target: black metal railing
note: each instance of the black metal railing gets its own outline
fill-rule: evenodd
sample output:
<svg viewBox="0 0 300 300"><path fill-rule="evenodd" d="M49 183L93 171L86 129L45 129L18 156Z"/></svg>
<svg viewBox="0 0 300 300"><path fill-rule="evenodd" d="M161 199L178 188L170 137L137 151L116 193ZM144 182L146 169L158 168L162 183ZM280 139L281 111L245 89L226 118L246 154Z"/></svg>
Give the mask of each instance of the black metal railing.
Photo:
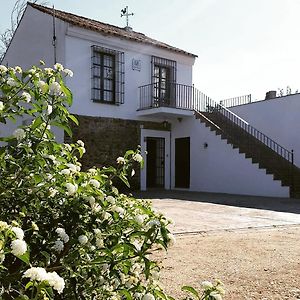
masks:
<svg viewBox="0 0 300 300"><path fill-rule="evenodd" d="M220 102L221 105L227 108L241 105L248 104L252 102L252 98L250 93L249 95L246 95L235 97L222 100Z"/></svg>
<svg viewBox="0 0 300 300"><path fill-rule="evenodd" d="M263 133L252 126L247 122L237 115L222 105L216 102L209 98L204 101L206 102L201 104L200 109L195 109L196 111L201 112L206 112L213 113L222 117L226 121L232 123L240 128L254 138L275 152L280 156L292 164L294 164L294 155L293 150L289 150L282 146L272 139ZM230 131L229 134L230 136Z"/></svg>
<svg viewBox="0 0 300 300"><path fill-rule="evenodd" d="M200 110L204 109L205 104L210 98L203 93L198 90L193 86L175 83L153 83L138 87L139 89L140 99L139 110L162 107L166 107L182 109L193 110Z"/></svg>

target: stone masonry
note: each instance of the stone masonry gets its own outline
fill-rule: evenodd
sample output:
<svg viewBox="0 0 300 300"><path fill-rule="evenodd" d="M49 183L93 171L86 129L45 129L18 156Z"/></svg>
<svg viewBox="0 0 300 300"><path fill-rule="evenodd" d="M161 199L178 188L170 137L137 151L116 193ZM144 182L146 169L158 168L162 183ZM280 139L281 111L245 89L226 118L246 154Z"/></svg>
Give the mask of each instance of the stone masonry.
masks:
<svg viewBox="0 0 300 300"><path fill-rule="evenodd" d="M123 156L126 151L131 149L135 151L140 143L141 128L156 130L170 130L170 125L166 125L160 122L141 121L120 119L115 118L93 117L89 116L75 115L79 122L79 127L72 123L73 139L65 135L65 142L74 142L80 139L85 143L86 153L81 160L84 170L94 166L99 167L114 165L116 165L116 157ZM138 188L139 186L139 171L137 171L132 183L133 187Z"/></svg>

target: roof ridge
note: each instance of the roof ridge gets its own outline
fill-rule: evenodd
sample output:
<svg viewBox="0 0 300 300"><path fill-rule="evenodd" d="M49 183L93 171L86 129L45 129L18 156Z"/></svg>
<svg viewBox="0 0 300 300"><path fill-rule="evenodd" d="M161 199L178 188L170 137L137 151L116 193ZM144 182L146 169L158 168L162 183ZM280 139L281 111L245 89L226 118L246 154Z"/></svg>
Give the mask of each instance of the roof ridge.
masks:
<svg viewBox="0 0 300 300"><path fill-rule="evenodd" d="M148 44L171 51L183 54L188 56L197 57L197 55L190 53L186 51L159 41L147 36L142 33L134 31L126 31L125 28L120 27L89 18L64 11L60 10L54 8L56 18L75 26L81 27L86 29L116 36L124 38L138 42ZM27 6L28 5L44 13L52 15L53 13L53 8L30 2L27 2Z"/></svg>
<svg viewBox="0 0 300 300"><path fill-rule="evenodd" d="M79 18L94 22L96 22L107 26L112 27L123 30L126 30L122 27L121 27L111 24L107 23L97 20L93 19L80 15L75 14L70 12L67 12L62 10L56 9L54 6L54 10L57 12L58 12L74 16L75 17L79 17ZM31 2L28 2L29 5L35 8L40 8L49 10L53 10L53 8L35 3ZM145 34L133 30L133 32L140 34L145 36Z"/></svg>

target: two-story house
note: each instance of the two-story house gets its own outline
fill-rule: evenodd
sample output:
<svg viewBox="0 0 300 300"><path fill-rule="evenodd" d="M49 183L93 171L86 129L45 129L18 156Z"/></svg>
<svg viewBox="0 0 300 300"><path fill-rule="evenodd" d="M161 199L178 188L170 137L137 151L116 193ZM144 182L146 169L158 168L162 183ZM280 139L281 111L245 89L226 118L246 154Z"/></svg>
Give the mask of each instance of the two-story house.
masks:
<svg viewBox="0 0 300 300"><path fill-rule="evenodd" d="M71 112L77 116L80 123L79 127L74 127L74 139L82 139L85 143L87 151L82 163L87 167L111 164L128 149L134 149L140 144L145 161L145 166L137 176L138 187L143 190L151 188L180 189L214 192L272 196L289 196L291 184L277 174L275 170L254 160L263 155L256 155L257 149L264 148L258 153L264 152L265 156L280 155L265 143L251 133L244 120L226 108L217 104L194 87L193 82L193 66L197 56L186 51L153 39L128 27L122 28L43 6L29 3L26 9L4 58L1 64L18 65L27 68L43 59L49 67L58 61L74 72L74 76L67 83L73 93L74 101ZM291 160L281 155L283 169L287 165L289 179L292 171ZM60 131L57 135L59 141L70 140ZM244 146L251 141L256 147ZM234 136L236 141L245 141L244 145L233 141Z"/></svg>

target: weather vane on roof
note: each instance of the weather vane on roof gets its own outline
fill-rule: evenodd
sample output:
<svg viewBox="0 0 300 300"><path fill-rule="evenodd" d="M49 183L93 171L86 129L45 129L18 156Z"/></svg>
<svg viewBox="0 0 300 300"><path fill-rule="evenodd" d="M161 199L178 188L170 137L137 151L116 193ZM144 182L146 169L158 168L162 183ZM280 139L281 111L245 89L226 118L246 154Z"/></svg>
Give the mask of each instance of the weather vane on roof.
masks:
<svg viewBox="0 0 300 300"><path fill-rule="evenodd" d="M126 28L129 28L129 16L133 16L135 14L133 13L129 13L128 6L125 7L125 8L121 10L121 17L125 17L124 16L126 17Z"/></svg>

